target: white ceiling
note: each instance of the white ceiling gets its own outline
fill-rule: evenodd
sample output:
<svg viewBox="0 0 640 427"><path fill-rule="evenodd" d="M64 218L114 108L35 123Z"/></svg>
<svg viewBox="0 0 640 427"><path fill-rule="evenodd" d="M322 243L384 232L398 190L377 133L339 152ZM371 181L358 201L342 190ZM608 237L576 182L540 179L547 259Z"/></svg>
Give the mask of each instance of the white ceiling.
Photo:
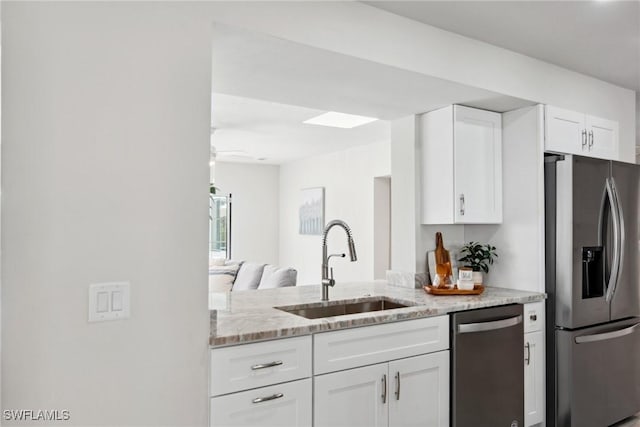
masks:
<svg viewBox="0 0 640 427"><path fill-rule="evenodd" d="M388 120L428 111L453 103L469 105L496 111L507 111L533 103L528 101L407 71L360 59L323 50L260 34L215 24L213 40L212 86L213 90L212 124L217 129L212 139L216 148L221 154L220 159L247 162L259 157L265 157L264 162L275 164L389 138L389 124L377 122L353 129L333 129L301 124L304 120L327 111L355 114ZM242 150L250 156L224 157L222 152L228 150Z"/></svg>
<svg viewBox="0 0 640 427"><path fill-rule="evenodd" d="M378 121L350 129L333 128L302 123L326 111L228 95L214 93L212 97L212 124L216 129L212 137L212 142L218 153L217 157L219 161L258 162L269 164L281 164L297 159L345 149L353 146L390 140L390 126L388 121ZM228 152L238 150L242 153Z"/></svg>
<svg viewBox="0 0 640 427"><path fill-rule="evenodd" d="M514 51L628 88L640 91L640 1L523 1L371 1L364 3L417 21Z"/></svg>

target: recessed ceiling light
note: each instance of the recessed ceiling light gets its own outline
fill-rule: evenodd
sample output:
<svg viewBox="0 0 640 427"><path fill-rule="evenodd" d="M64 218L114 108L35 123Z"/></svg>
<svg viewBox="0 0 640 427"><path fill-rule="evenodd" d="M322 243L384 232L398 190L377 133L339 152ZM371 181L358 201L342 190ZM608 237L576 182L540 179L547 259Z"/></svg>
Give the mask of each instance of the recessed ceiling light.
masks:
<svg viewBox="0 0 640 427"><path fill-rule="evenodd" d="M328 112L315 117L314 117L303 122L303 123L333 127L344 128L353 128L359 126L378 120L377 118L334 112Z"/></svg>

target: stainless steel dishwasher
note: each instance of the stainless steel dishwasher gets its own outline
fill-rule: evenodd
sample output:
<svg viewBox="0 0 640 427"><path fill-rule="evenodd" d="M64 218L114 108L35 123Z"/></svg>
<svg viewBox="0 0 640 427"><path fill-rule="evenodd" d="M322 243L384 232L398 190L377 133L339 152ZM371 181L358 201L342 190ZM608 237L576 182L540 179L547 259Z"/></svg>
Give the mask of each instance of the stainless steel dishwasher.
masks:
<svg viewBox="0 0 640 427"><path fill-rule="evenodd" d="M451 393L452 427L524 427L524 369L522 305L507 305L497 307L459 312L452 315L452 332Z"/></svg>

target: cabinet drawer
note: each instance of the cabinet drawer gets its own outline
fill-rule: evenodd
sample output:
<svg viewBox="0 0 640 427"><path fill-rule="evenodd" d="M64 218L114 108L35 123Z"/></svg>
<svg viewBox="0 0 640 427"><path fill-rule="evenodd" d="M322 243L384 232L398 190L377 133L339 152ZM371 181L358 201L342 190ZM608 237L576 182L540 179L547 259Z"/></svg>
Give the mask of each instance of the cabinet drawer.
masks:
<svg viewBox="0 0 640 427"><path fill-rule="evenodd" d="M264 342L212 349L210 358L211 368L211 379L210 386L211 396L215 396L303 378L311 376L311 336L298 337Z"/></svg>
<svg viewBox="0 0 640 427"><path fill-rule="evenodd" d="M210 404L210 427L217 427L281 427L285 426L306 427L312 427L312 382L309 378L300 380L212 398Z"/></svg>
<svg viewBox="0 0 640 427"><path fill-rule="evenodd" d="M545 312L545 304L544 300L539 302L525 304L523 308L524 310L524 333L527 333L541 330L544 328L545 318L544 316Z"/></svg>
<svg viewBox="0 0 640 427"><path fill-rule="evenodd" d="M320 374L372 364L443 350L449 348L449 316L439 316L421 319L321 333L314 335L314 374Z"/></svg>

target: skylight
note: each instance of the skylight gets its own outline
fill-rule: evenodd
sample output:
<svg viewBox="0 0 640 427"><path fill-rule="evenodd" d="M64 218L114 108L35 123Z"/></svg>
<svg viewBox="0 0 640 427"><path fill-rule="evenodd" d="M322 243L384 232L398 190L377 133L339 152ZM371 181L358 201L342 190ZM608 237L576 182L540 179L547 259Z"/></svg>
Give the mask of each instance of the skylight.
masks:
<svg viewBox="0 0 640 427"><path fill-rule="evenodd" d="M348 129L363 125L378 120L377 118L334 112L328 112L315 117L314 117L303 122L303 123Z"/></svg>

